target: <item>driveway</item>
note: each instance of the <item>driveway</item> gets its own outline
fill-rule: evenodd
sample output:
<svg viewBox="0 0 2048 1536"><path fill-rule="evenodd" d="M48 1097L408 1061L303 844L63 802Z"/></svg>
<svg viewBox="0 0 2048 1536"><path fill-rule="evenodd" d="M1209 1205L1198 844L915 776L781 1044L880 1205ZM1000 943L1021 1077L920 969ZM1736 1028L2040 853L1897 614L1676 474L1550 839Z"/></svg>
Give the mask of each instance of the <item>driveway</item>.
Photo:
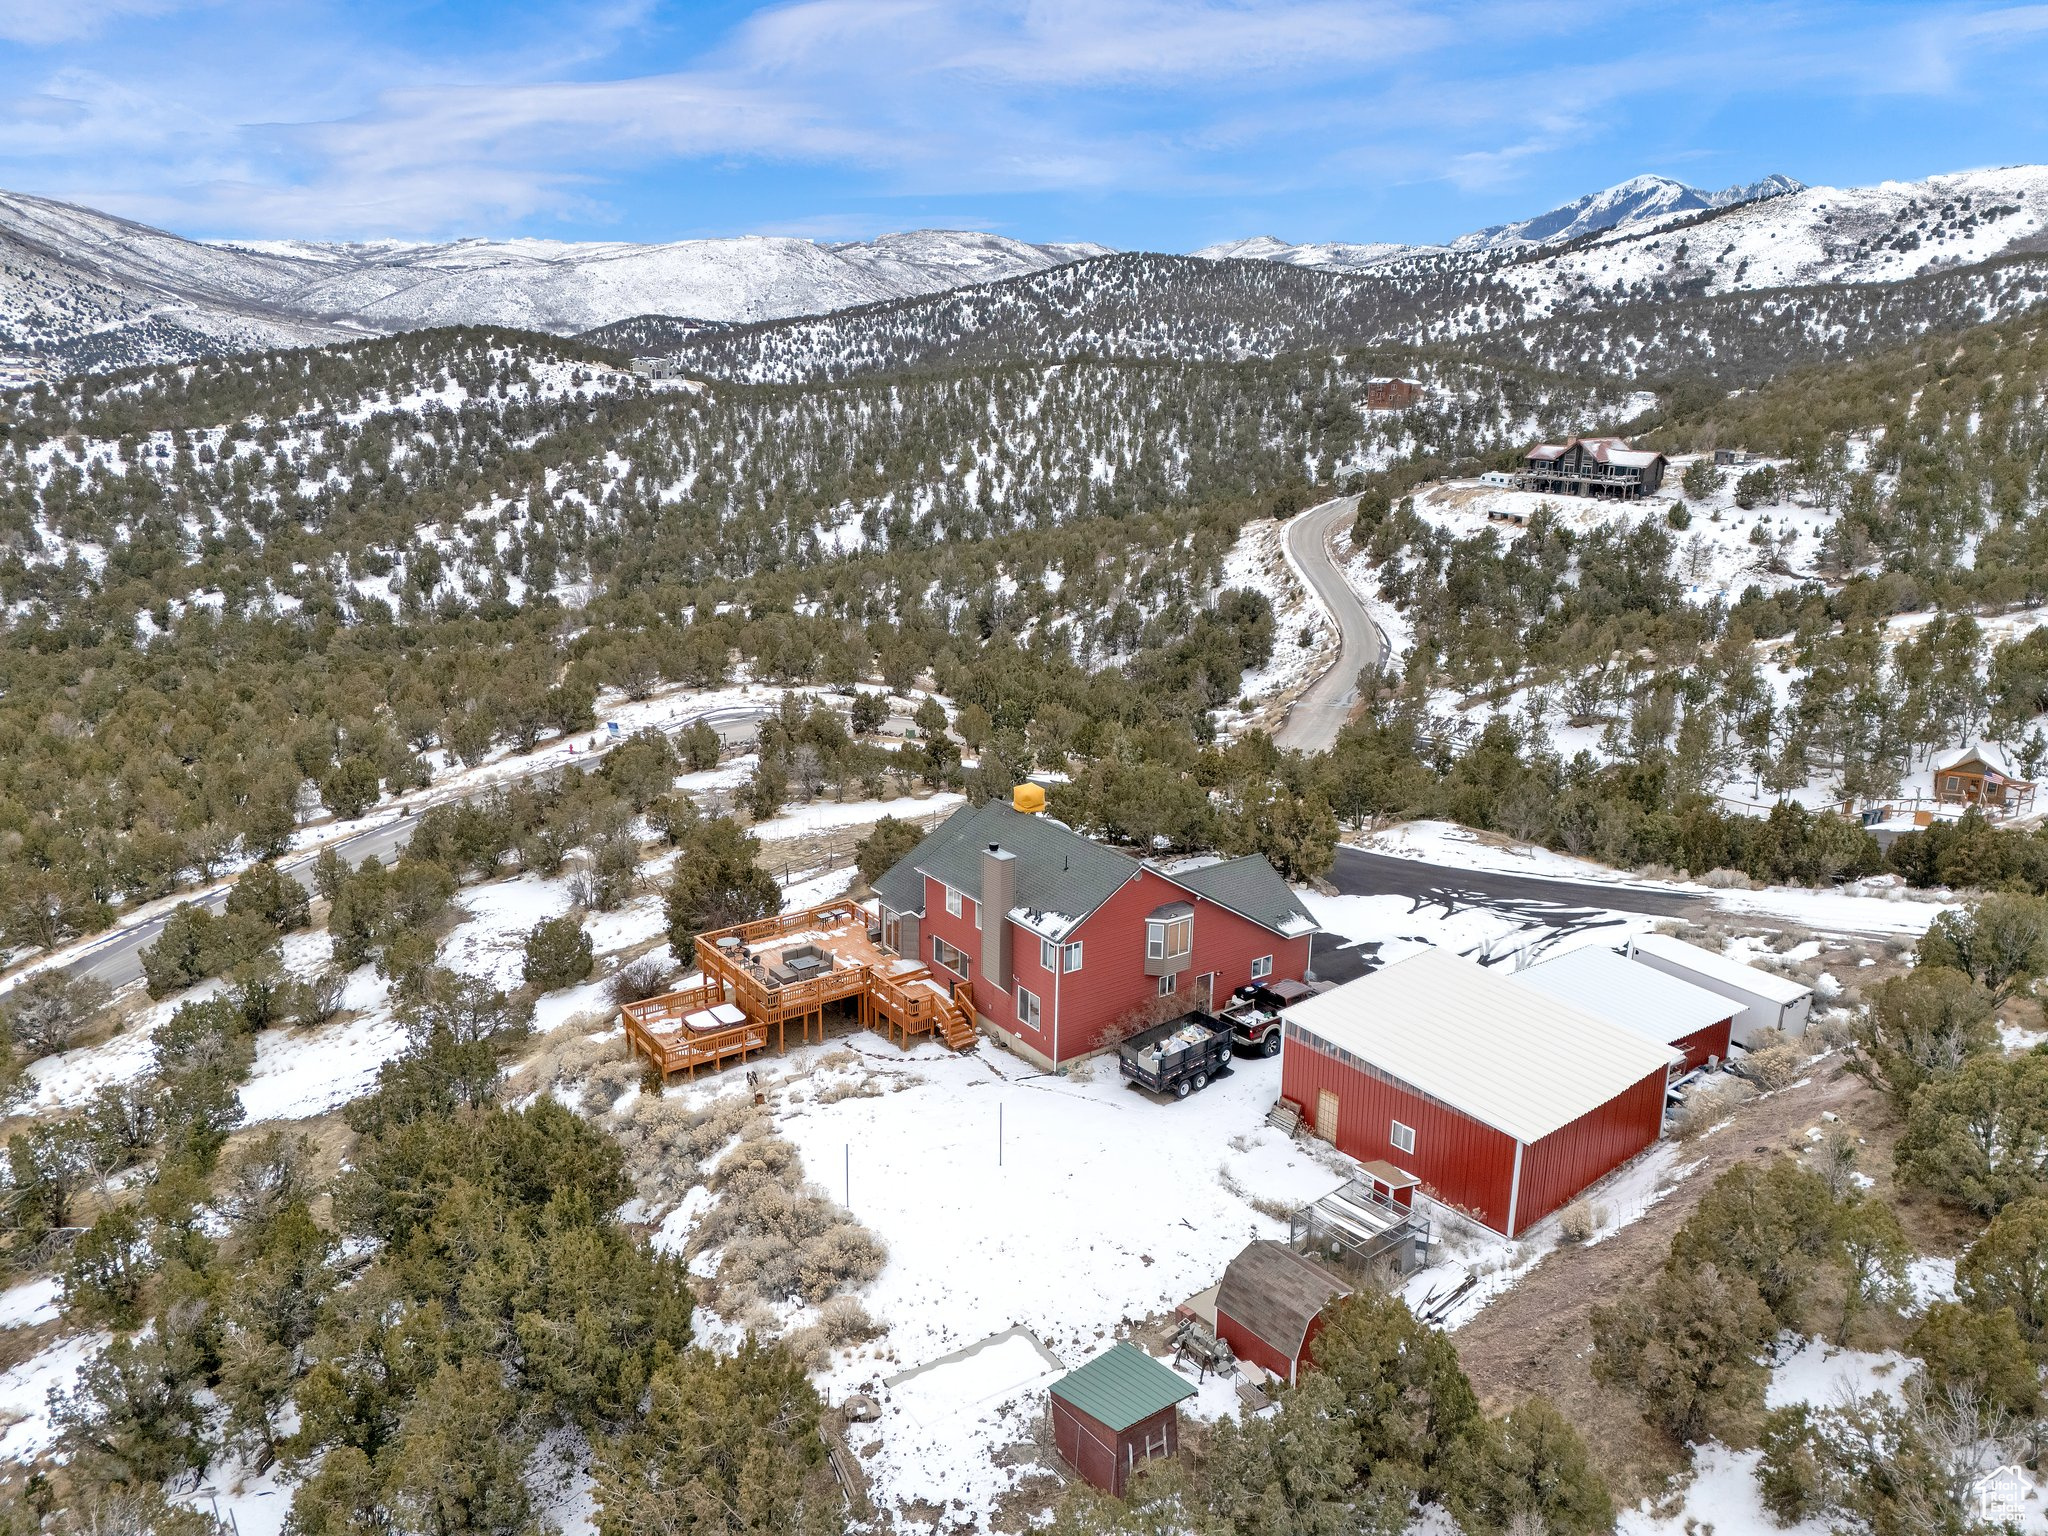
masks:
<svg viewBox="0 0 2048 1536"><path fill-rule="evenodd" d="M1329 541L1356 516L1357 497L1339 497L1302 512L1283 531L1288 551L1323 607L1335 619L1341 647L1335 660L1292 706L1273 739L1280 748L1308 753L1327 751L1358 703L1357 679L1362 671L1384 655L1384 639L1332 555Z"/></svg>

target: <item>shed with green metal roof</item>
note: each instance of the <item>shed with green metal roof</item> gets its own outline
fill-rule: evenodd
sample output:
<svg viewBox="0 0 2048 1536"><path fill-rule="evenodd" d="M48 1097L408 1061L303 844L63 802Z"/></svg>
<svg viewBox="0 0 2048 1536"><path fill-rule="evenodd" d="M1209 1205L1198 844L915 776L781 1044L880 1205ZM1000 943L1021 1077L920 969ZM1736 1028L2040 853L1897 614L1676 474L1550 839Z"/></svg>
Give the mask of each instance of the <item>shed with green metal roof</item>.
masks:
<svg viewBox="0 0 2048 1536"><path fill-rule="evenodd" d="M1050 1408L1056 1445L1063 1458L1087 1481L1113 1495L1121 1496L1132 1470L1150 1458L1177 1455L1179 1439L1178 1404L1197 1390L1194 1385L1134 1345L1123 1341L1060 1379L1050 1388Z"/></svg>

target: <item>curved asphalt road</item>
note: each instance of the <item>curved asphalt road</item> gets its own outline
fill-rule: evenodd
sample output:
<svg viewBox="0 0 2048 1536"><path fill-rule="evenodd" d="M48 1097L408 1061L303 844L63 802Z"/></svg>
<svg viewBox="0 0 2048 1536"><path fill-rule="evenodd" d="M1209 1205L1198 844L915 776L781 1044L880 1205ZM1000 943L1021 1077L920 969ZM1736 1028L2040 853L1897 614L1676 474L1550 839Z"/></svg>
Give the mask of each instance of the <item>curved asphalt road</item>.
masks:
<svg viewBox="0 0 2048 1536"><path fill-rule="evenodd" d="M90 944L64 968L73 975L89 975L116 989L142 977L141 951L156 941L168 913L112 932ZM386 862L409 841L420 811L411 810L394 819L341 838L327 845L352 867L373 855ZM661 729L671 734L701 719L709 721L727 743L750 737L760 721L772 712L765 707L744 706L688 716L662 724ZM536 777L588 759L581 754L574 760L550 750L524 770L521 777ZM282 862L280 867L310 888L317 854L305 854ZM225 903L226 889L218 889L193 899L199 904L217 912ZM591 756L602 758L607 744L603 739Z"/></svg>
<svg viewBox="0 0 2048 1536"><path fill-rule="evenodd" d="M1331 554L1330 540L1356 516L1357 497L1338 497L1299 514L1284 531L1287 548L1325 609L1334 617L1340 635L1339 656L1293 705L1273 739L1280 748L1310 753L1328 750L1358 703L1357 680L1361 672L1384 654L1384 639Z"/></svg>

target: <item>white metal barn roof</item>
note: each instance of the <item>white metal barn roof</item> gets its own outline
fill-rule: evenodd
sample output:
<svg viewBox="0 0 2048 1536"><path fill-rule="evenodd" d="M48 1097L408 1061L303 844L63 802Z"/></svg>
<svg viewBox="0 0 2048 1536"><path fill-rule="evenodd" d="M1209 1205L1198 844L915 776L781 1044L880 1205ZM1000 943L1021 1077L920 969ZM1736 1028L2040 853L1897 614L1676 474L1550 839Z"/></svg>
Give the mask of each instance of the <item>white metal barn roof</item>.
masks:
<svg viewBox="0 0 2048 1536"><path fill-rule="evenodd" d="M1534 1142L1599 1107L1650 1075L1684 1059L1681 1053L1441 950L1431 949L1284 1010L1285 1021L1392 1078L1526 1144Z"/></svg>
<svg viewBox="0 0 2048 1536"><path fill-rule="evenodd" d="M1741 1007L1736 1001L1646 965L1632 962L1612 950L1597 946L1568 952L1512 974L1508 979L1665 1045L1735 1017Z"/></svg>
<svg viewBox="0 0 2048 1536"><path fill-rule="evenodd" d="M1645 934L1632 939L1632 951L1658 956L1696 971L1701 975L1742 989L1754 996L1779 1004L1795 1002L1809 994L1812 989L1804 983L1750 966L1667 935Z"/></svg>

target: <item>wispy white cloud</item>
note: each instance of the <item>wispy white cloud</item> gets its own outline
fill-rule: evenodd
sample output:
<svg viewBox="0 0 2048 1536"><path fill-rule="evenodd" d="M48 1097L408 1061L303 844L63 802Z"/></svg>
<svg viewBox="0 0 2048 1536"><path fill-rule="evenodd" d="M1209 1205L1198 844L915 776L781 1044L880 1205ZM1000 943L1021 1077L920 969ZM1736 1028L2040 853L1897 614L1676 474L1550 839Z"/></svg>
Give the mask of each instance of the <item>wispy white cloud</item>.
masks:
<svg viewBox="0 0 2048 1536"><path fill-rule="evenodd" d="M186 0L0 0L0 40L41 47L92 37L115 20L160 16L181 8Z"/></svg>
<svg viewBox="0 0 2048 1536"><path fill-rule="evenodd" d="M458 49L330 10L310 37L253 0L221 0L215 29L158 28L168 52L113 46L171 0L77 0L55 22L40 0L0 0L0 39L37 44L0 57L0 176L165 222L258 234L428 234L557 220L597 222L637 177L691 175L712 180L823 170L871 200L1066 194L1212 197L1434 181L1480 195L1531 183L1560 156L1613 142L1675 101L1701 110L1774 89L1850 101L1962 91L1984 63L2048 38L2048 6L1960 5L1902 15L1891 7L1623 0L791 0L759 10L713 36L692 35L693 15L646 0L536 13L491 29L488 46ZM801 206L760 222L843 230L860 217Z"/></svg>

